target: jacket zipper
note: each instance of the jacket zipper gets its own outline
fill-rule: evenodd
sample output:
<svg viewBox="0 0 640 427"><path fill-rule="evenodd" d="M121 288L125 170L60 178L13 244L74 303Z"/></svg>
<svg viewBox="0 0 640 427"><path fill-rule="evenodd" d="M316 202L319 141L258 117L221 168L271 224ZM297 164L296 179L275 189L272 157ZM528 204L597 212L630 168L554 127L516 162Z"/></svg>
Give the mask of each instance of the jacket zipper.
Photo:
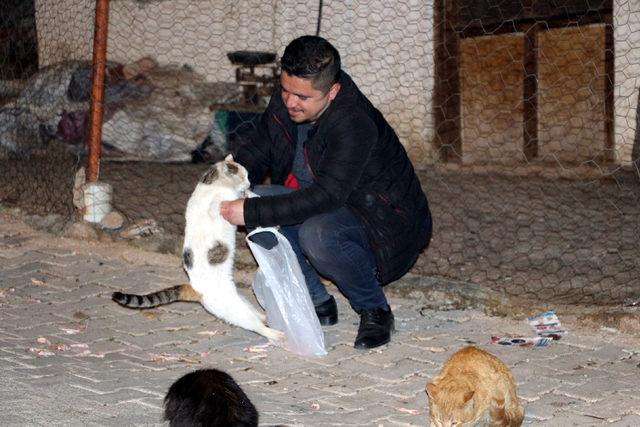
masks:
<svg viewBox="0 0 640 427"><path fill-rule="evenodd" d="M308 156L308 149L306 143L303 146L303 152L305 160L305 163L308 170L312 177L313 178L315 178L315 176L310 166L310 164Z"/></svg>
<svg viewBox="0 0 640 427"><path fill-rule="evenodd" d="M401 216L406 220L407 219L407 215L405 211L396 206L392 203L386 197L381 194L383 193L376 193L379 199L381 200L395 212Z"/></svg>
<svg viewBox="0 0 640 427"><path fill-rule="evenodd" d="M288 131L286 127L282 122L277 116L274 112L272 116L277 125L281 128L286 138L294 148L294 157L295 155L295 145L291 136ZM295 181L297 184L297 180L290 170L289 172L289 176L285 179L285 183L291 177L296 180Z"/></svg>
<svg viewBox="0 0 640 427"><path fill-rule="evenodd" d="M282 129L283 130L286 137L289 141L289 142L293 144L293 140L291 136L285 126L277 116L274 112L272 115L275 121Z"/></svg>

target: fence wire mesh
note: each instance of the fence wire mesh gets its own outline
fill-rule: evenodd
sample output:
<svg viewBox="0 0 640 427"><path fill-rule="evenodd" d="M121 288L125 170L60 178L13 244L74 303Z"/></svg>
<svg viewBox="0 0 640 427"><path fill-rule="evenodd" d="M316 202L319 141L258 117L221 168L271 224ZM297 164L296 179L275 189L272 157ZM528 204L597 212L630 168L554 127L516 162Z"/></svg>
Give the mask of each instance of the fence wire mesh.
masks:
<svg viewBox="0 0 640 427"><path fill-rule="evenodd" d="M278 81L278 58L289 41L302 34L318 33L339 48L345 69L396 130L415 165L434 213L434 239L411 273L469 282L517 297L546 302L617 304L640 299L640 225L638 160L640 156L640 0L566 0L551 2L446 0L385 2L380 0L306 2L287 0L225 2L218 0L110 0L108 41L99 181L111 184L113 209L122 216L96 228L105 240L133 238L132 225L161 240L160 250L176 252L181 245L184 206L198 178L208 165L226 156L264 108ZM5 0L0 8L0 202L3 208L17 208L38 224L60 234L82 218L80 189L85 161L91 85L95 0Z"/></svg>

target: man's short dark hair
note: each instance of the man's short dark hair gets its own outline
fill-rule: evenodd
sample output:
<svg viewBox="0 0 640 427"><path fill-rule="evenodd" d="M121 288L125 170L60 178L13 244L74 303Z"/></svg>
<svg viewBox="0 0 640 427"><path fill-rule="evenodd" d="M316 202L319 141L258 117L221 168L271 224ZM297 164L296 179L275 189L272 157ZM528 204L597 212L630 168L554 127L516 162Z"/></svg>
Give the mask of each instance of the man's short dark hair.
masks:
<svg viewBox="0 0 640 427"><path fill-rule="evenodd" d="M322 37L307 35L295 39L286 47L281 60L281 67L287 74L301 78L312 80L314 88L323 92L328 92L332 85L338 82L340 74L341 65L340 56L335 47Z"/></svg>

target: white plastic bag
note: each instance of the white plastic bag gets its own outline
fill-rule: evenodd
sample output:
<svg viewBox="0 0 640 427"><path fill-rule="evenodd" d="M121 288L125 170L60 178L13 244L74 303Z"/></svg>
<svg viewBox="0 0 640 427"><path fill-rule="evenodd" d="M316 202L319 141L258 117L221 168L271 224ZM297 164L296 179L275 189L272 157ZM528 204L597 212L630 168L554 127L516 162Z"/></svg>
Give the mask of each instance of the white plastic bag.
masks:
<svg viewBox="0 0 640 427"><path fill-rule="evenodd" d="M324 336L296 256L289 242L276 228L269 227L256 229L247 235L246 240L259 266L252 284L257 300L266 312L268 324L272 328L283 331L287 337L282 347L292 352L304 356L323 356L327 354L324 344ZM261 242L256 244L252 239Z"/></svg>

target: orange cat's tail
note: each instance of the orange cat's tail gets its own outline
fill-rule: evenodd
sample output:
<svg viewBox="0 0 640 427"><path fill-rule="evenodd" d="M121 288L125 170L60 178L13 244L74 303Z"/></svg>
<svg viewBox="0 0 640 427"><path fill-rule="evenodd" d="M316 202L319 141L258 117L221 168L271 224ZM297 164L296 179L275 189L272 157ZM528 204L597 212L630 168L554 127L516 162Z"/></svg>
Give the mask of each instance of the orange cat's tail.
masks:
<svg viewBox="0 0 640 427"><path fill-rule="evenodd" d="M513 402L507 407L505 407L505 400L501 398L499 399L494 397L490 409L491 426L502 427L520 427L524 418L524 410L519 401Z"/></svg>
<svg viewBox="0 0 640 427"><path fill-rule="evenodd" d="M202 295L198 292L194 290L190 284L182 284L145 295L127 294L120 292L113 292L112 299L120 305L130 308L150 308L178 301L197 302L201 301Z"/></svg>

